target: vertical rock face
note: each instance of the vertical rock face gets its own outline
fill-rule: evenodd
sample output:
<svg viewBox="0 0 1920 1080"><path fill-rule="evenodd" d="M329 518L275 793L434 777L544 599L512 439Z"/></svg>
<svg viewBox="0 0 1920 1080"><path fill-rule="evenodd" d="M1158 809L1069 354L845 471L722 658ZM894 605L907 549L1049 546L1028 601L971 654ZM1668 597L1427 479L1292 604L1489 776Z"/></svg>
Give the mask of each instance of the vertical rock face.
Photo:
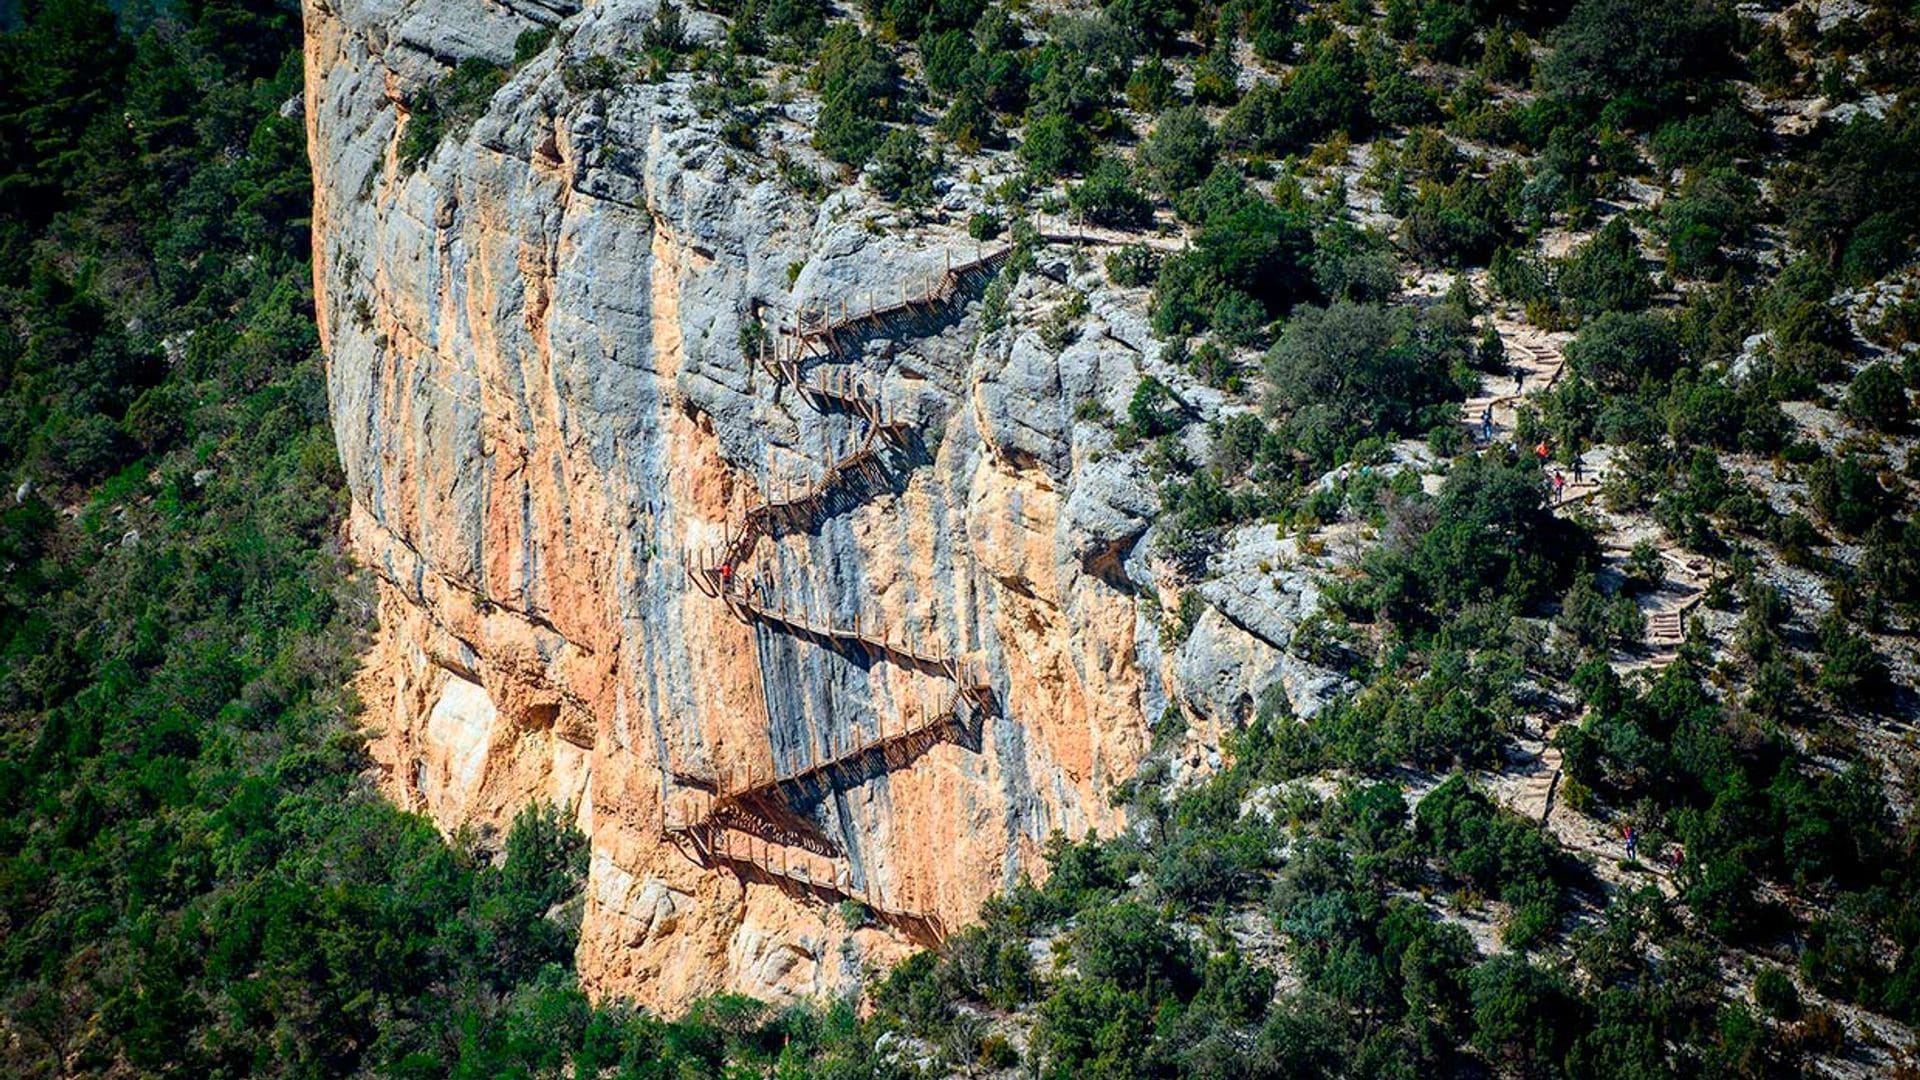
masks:
<svg viewBox="0 0 1920 1080"><path fill-rule="evenodd" d="M1033 866L1046 836L1120 826L1102 793L1136 767L1164 701L1160 641L1136 597L1152 590L1142 552L1153 500L1129 465L1096 452L1106 433L1074 419L1083 401L1122 410L1152 343L1126 306L1097 295L1090 327L1061 354L1032 334L983 328L977 284L888 325L840 336L800 367L807 379L857 374L906 436L880 450L877 470L755 541L730 586L812 625L848 628L983 672L993 700L933 739L839 760L953 706L956 670L802 632L692 587L685 555L723 547L755 504L816 482L861 441L869 419L785 383L742 351L743 327L793 327L801 311L884 306L976 252L952 226L872 229L855 192L816 205L787 191L765 159L727 147L693 105L689 77L576 95L564 85L568 63L635 50L651 4L613 0L576 13L568 0L307 0L306 112L315 177L315 267L334 423L352 494L353 548L380 579L382 627L362 687L391 794L443 824L503 823L534 799L575 806L592 851L579 967L591 987L668 1009L722 988L768 995L840 991L931 928L968 919L981 899ZM517 35L558 25L556 41L513 73L469 131L450 133L416 171L396 163L409 98L467 56L508 65ZM674 831L750 781L767 790L703 832ZM880 924L857 928L832 903L853 896L881 913ZM800 125L780 119L761 138L805 145Z"/></svg>

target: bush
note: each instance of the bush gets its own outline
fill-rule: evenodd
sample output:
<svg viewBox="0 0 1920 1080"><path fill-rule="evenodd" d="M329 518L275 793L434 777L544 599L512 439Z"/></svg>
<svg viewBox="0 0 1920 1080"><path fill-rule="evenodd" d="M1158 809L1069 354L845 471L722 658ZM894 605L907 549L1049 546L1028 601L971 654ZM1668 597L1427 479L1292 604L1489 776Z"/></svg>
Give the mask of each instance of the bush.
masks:
<svg viewBox="0 0 1920 1080"><path fill-rule="evenodd" d="M1362 438L1425 430L1421 418L1426 407L1451 399L1459 389L1450 376L1454 363L1463 357L1468 344L1410 309L1337 301L1329 308L1299 308L1266 358L1268 412L1284 418L1285 438L1326 465L1336 460L1344 447Z"/></svg>
<svg viewBox="0 0 1920 1080"><path fill-rule="evenodd" d="M1387 127L1413 127L1435 120L1440 112L1437 97L1433 91L1415 77L1403 71L1394 70L1375 83L1370 104L1371 115L1378 124Z"/></svg>
<svg viewBox="0 0 1920 1080"><path fill-rule="evenodd" d="M1648 384L1661 386L1673 375L1680 362L1680 348L1670 321L1661 315L1608 312L1585 324L1565 352L1575 374L1602 390L1612 393L1630 393Z"/></svg>
<svg viewBox="0 0 1920 1080"><path fill-rule="evenodd" d="M1753 183L1731 169L1690 177L1677 194L1662 204L1660 228L1668 243L1668 267L1677 275L1688 277L1709 277L1732 263L1728 249L1745 242L1753 224L1753 207L1759 203L1759 192Z"/></svg>
<svg viewBox="0 0 1920 1080"><path fill-rule="evenodd" d="M1677 103L1702 82L1729 72L1731 64L1730 46L1739 36L1731 10L1709 0L1577 0L1562 27L1550 39L1551 48L1542 68L1543 83L1554 95L1572 102L1591 116L1609 109L1610 116L1624 121L1658 113Z"/></svg>
<svg viewBox="0 0 1920 1080"><path fill-rule="evenodd" d="M1166 259L1155 293L1153 328L1163 336L1191 333L1209 326L1219 305L1237 291L1258 303L1270 318L1277 317L1312 290L1309 267L1312 237L1301 217L1247 191L1231 176L1231 185L1221 182L1226 166L1221 166L1188 202L1187 206L1205 219L1192 251Z"/></svg>
<svg viewBox="0 0 1920 1080"><path fill-rule="evenodd" d="M1462 265L1484 261L1497 251L1502 235L1510 230L1505 195L1518 174L1504 168L1490 177L1461 175L1445 186L1424 184L1404 222L1404 235L1414 251L1424 258L1451 265Z"/></svg>
<svg viewBox="0 0 1920 1080"><path fill-rule="evenodd" d="M1092 144L1083 125L1064 113L1050 113L1029 121L1019 149L1020 156L1035 176L1045 178L1078 172L1086 166L1092 153Z"/></svg>
<svg viewBox="0 0 1920 1080"><path fill-rule="evenodd" d="M1152 284L1157 277L1160 265L1160 256L1151 249L1142 244L1129 244L1108 256L1106 263L1107 272L1114 284L1123 287L1134 287Z"/></svg>
<svg viewBox="0 0 1920 1080"><path fill-rule="evenodd" d="M1143 159L1166 194L1177 195L1199 184L1212 170L1217 150L1214 132L1204 116L1194 107L1180 107L1163 114L1143 147Z"/></svg>
<svg viewBox="0 0 1920 1080"><path fill-rule="evenodd" d="M1125 165L1115 157L1102 155L1088 171L1085 181L1069 189L1069 203L1084 219L1096 225L1126 228L1135 228L1150 224L1154 210L1150 200L1134 183Z"/></svg>
<svg viewBox="0 0 1920 1080"><path fill-rule="evenodd" d="M1577 249L1561 267L1557 279L1562 305L1575 318L1584 319L1615 311L1634 311L1646 307L1653 297L1652 282L1643 267L1637 242L1623 217L1614 217L1590 240Z"/></svg>
<svg viewBox="0 0 1920 1080"><path fill-rule="evenodd" d="M451 72L432 83L423 91L410 97L407 103L409 113L397 151L400 164L406 169L417 169L427 160L446 135L460 136L468 126L484 112L487 104L506 79L506 70L479 57L468 57Z"/></svg>
<svg viewBox="0 0 1920 1080"><path fill-rule="evenodd" d="M823 41L821 57L811 77L821 96L822 108L813 143L822 153L855 168L862 166L879 149L885 133L882 122L894 117L898 72L890 56L879 45L848 24L834 26Z"/></svg>
<svg viewBox="0 0 1920 1080"><path fill-rule="evenodd" d="M924 75L928 88L938 94L952 95L964 86L977 54L971 34L964 30L955 29L940 32L925 40L922 51Z"/></svg>
<svg viewBox="0 0 1920 1080"><path fill-rule="evenodd" d="M1910 414L1907 390L1904 381L1889 364L1877 362L1866 366L1853 378L1847 390L1842 412L1855 421L1883 431L1900 431L1908 424Z"/></svg>
<svg viewBox="0 0 1920 1080"><path fill-rule="evenodd" d="M1467 456L1454 460L1437 500L1430 508L1416 502L1403 510L1404 521L1388 516L1386 541L1369 553L1364 562L1368 587L1359 598L1398 623L1423 626L1478 601L1500 598L1523 604L1545 600L1556 593L1593 546L1590 538L1549 511L1538 469L1530 464L1506 464L1492 457Z"/></svg>
<svg viewBox="0 0 1920 1080"><path fill-rule="evenodd" d="M1140 989L1155 999L1168 994L1182 998L1190 997L1198 984L1192 952L1185 941L1158 913L1139 904L1125 901L1086 911L1072 939L1072 954L1080 977Z"/></svg>
<svg viewBox="0 0 1920 1080"><path fill-rule="evenodd" d="M1886 700L1892 687L1888 666L1875 652L1871 642L1850 630L1843 619L1835 613L1824 619L1820 627L1820 669L1816 685L1840 706L1874 706Z"/></svg>
<svg viewBox="0 0 1920 1080"><path fill-rule="evenodd" d="M1810 500L1816 513L1847 535L1862 535L1887 514L1887 496L1875 475L1851 453L1837 458L1829 456L1820 458L1809 468L1808 485Z"/></svg>
<svg viewBox="0 0 1920 1080"><path fill-rule="evenodd" d="M1764 968L1756 975L1753 986L1753 996L1755 1004L1770 1017L1780 1020L1793 1020L1799 1015L1801 1004L1798 988L1791 977L1777 968Z"/></svg>
<svg viewBox="0 0 1920 1080"><path fill-rule="evenodd" d="M515 67L524 65L544 51L553 40L554 30L549 27L537 27L524 30L516 37L513 63Z"/></svg>
<svg viewBox="0 0 1920 1080"><path fill-rule="evenodd" d="M868 180L876 192L893 201L918 205L929 201L933 194L932 182L938 166L936 160L927 154L924 139L916 128L903 128L889 132L879 146Z"/></svg>
<svg viewBox="0 0 1920 1080"><path fill-rule="evenodd" d="M1356 137L1365 134L1369 117L1365 66L1344 36L1338 36L1316 50L1311 59L1300 67L1285 88L1266 82L1257 84L1230 110L1222 131L1230 145L1267 154L1283 154L1297 151L1341 132Z"/></svg>

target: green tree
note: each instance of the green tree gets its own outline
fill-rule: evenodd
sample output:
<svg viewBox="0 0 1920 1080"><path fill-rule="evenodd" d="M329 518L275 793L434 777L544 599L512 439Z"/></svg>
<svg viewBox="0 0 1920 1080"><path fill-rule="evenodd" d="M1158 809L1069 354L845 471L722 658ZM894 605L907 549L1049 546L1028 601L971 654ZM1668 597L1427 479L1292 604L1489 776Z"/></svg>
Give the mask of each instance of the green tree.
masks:
<svg viewBox="0 0 1920 1080"><path fill-rule="evenodd" d="M1171 109L1161 116L1142 150L1145 163L1159 182L1162 191L1170 195L1176 195L1199 184L1212 171L1217 151L1213 129L1200 111L1189 106Z"/></svg>
<svg viewBox="0 0 1920 1080"><path fill-rule="evenodd" d="M1323 462L1332 462L1344 445L1362 438L1423 429L1423 410L1452 397L1457 391L1450 369L1466 345L1409 310L1342 300L1327 308L1299 307L1266 358L1267 410L1283 420L1289 440Z"/></svg>
<svg viewBox="0 0 1920 1080"><path fill-rule="evenodd" d="M1615 311L1635 311L1647 306L1653 295L1652 283L1643 267L1637 241L1624 218L1615 216L1591 239L1577 249L1560 268L1557 279L1563 305L1575 318L1584 319Z"/></svg>
<svg viewBox="0 0 1920 1080"><path fill-rule="evenodd" d="M1670 320L1660 315L1607 312L1585 324L1566 349L1568 362L1579 376L1607 393L1629 393L1647 384L1661 386L1677 371L1682 357Z"/></svg>
<svg viewBox="0 0 1920 1080"><path fill-rule="evenodd" d="M1853 420L1883 431L1897 431L1906 427L1910 414L1907 389L1904 381L1888 364L1875 362L1861 369L1849 383L1842 410Z"/></svg>

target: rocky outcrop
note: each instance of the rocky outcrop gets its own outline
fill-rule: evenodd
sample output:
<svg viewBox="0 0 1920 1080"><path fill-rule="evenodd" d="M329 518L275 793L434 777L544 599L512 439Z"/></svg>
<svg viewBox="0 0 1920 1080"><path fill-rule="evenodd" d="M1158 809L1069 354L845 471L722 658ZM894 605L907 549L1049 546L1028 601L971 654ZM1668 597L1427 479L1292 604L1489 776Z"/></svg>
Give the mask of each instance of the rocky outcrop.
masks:
<svg viewBox="0 0 1920 1080"><path fill-rule="evenodd" d="M592 849L579 968L590 987L668 1009L722 988L773 996L843 991L918 935L966 920L982 898L1032 868L1047 835L1119 827L1104 791L1138 763L1182 670L1206 668L1196 707L1243 707L1285 655L1230 596L1221 604L1220 664L1174 661L1140 597L1156 589L1145 553L1155 500L1081 403L1120 411L1157 350L1124 297L1098 293L1089 325L1063 352L1021 326L984 327L977 286L904 319L840 338L804 367L856 370L910 434L861 488L756 544L744 565L786 610L967 660L993 691L967 738L941 739L900 765L841 773L784 809L835 867L822 888L783 872L777 843L745 833L750 862L720 860L667 838L691 791L709 799L733 777L792 775L951 701L952 679L884 653L796 634L690 587L686 554L722 548L748 506L821 478L859 437L860 419L798 392L755 361L751 327L796 327L802 313L883 306L977 252L954 225L894 223L853 189L816 204L784 187L767 155L776 144L810 158L799 121L773 115L752 154L721 141L719 120L699 114L690 76L570 93L568 66L637 50L649 3L307 0L306 114L315 176L315 273L334 422L351 493L353 550L379 576L382 626L361 687L389 791L442 824L503 823L537 798L575 807ZM513 72L469 130L450 132L416 170L397 161L411 99L464 57L510 65L519 34L556 25L553 43ZM1046 305L1053 281L1031 274L1011 299L1016 312ZM832 904L849 896L881 914L871 926Z"/></svg>

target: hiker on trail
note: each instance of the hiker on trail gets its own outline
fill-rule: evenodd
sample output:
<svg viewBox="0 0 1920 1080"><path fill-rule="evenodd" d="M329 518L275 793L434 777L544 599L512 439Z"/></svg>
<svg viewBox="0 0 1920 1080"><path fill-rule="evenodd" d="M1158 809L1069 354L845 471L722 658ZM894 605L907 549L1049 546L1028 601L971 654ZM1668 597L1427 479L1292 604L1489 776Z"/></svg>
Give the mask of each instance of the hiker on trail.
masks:
<svg viewBox="0 0 1920 1080"><path fill-rule="evenodd" d="M1549 458L1550 450L1547 442L1544 439L1537 444L1534 451L1537 459L1544 466Z"/></svg>
<svg viewBox="0 0 1920 1080"><path fill-rule="evenodd" d="M1493 416L1491 404L1484 406L1480 419L1482 443L1492 441Z"/></svg>
<svg viewBox="0 0 1920 1080"><path fill-rule="evenodd" d="M1626 853L1628 861L1633 861L1637 859L1637 848L1638 834L1635 826L1629 825L1624 828Z"/></svg>
<svg viewBox="0 0 1920 1080"><path fill-rule="evenodd" d="M1582 482L1583 478L1583 464L1582 455L1576 454L1572 461L1572 465L1573 479L1576 484Z"/></svg>
<svg viewBox="0 0 1920 1080"><path fill-rule="evenodd" d="M1566 480L1564 474L1556 468L1552 475L1552 485L1556 502L1562 501L1564 497Z"/></svg>
<svg viewBox="0 0 1920 1080"><path fill-rule="evenodd" d="M1526 370L1517 363L1512 366L1515 382L1513 394L1520 395L1526 373Z"/></svg>
<svg viewBox="0 0 1920 1080"><path fill-rule="evenodd" d="M722 563L719 568L719 572L722 582L723 588L729 588L731 584L733 569L730 563Z"/></svg>

